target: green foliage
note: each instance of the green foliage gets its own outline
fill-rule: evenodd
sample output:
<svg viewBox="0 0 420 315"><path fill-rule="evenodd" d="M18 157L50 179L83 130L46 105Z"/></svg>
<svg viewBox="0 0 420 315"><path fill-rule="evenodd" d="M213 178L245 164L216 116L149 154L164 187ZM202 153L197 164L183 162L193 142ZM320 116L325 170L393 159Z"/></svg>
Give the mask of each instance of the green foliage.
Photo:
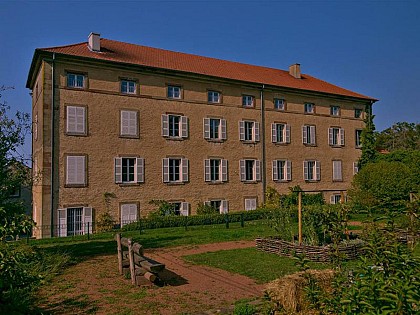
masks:
<svg viewBox="0 0 420 315"><path fill-rule="evenodd" d="M391 152L395 150L420 150L420 123L397 122L390 127L376 134L376 147L379 149L383 149L387 150Z"/></svg>
<svg viewBox="0 0 420 315"><path fill-rule="evenodd" d="M288 207L271 208L267 214L268 225L273 228L277 236L286 241L293 241L295 233L295 228L297 221L297 207L288 206Z"/></svg>
<svg viewBox="0 0 420 315"><path fill-rule="evenodd" d="M213 207L209 204L203 203L204 202L199 202L197 205L197 215L203 215L214 214L219 213L218 209L217 209Z"/></svg>
<svg viewBox="0 0 420 315"><path fill-rule="evenodd" d="M291 192L287 195L282 195L280 200L281 204L287 207L287 206L298 205L298 197L299 191L302 191L301 187L299 185L289 188ZM302 205L321 205L325 204L322 193L309 194L302 192Z"/></svg>
<svg viewBox="0 0 420 315"><path fill-rule="evenodd" d="M98 217L96 224L96 231L99 232L108 232L113 230L115 223L115 222L111 214L107 211L105 212L100 214Z"/></svg>
<svg viewBox="0 0 420 315"><path fill-rule="evenodd" d="M366 109L365 127L362 131L361 135L362 153L361 157L359 161L359 169L361 169L367 164L375 161L377 157L377 154L375 142L375 126L373 120L374 116L371 112L371 106L367 111Z"/></svg>
<svg viewBox="0 0 420 315"><path fill-rule="evenodd" d="M257 314L257 310L255 306L247 303L238 303L240 304L236 304L234 310L233 314L236 315L252 315Z"/></svg>
<svg viewBox="0 0 420 315"><path fill-rule="evenodd" d="M152 200L148 203L154 205L158 208L153 212L149 213L149 218L153 219L154 218L158 219L161 217L170 216L174 216L176 215L175 210L175 205L164 200Z"/></svg>

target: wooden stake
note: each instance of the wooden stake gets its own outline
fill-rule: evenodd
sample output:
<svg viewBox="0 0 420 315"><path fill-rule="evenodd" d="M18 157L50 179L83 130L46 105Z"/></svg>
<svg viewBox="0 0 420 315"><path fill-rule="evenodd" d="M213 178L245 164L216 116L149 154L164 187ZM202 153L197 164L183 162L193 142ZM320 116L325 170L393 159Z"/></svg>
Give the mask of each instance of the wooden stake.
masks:
<svg viewBox="0 0 420 315"><path fill-rule="evenodd" d="M135 269L134 258L134 254L132 246L132 241L133 240L129 239L128 244L128 249L129 253L127 254L129 255L130 267L131 281L134 286L136 283Z"/></svg>
<svg viewBox="0 0 420 315"><path fill-rule="evenodd" d="M298 240L300 246L302 243L302 193L303 192L299 191L298 196Z"/></svg>
<svg viewBox="0 0 420 315"><path fill-rule="evenodd" d="M120 275L123 275L123 253L121 243L121 235L122 234L118 233L116 235L117 246L118 264L119 271Z"/></svg>

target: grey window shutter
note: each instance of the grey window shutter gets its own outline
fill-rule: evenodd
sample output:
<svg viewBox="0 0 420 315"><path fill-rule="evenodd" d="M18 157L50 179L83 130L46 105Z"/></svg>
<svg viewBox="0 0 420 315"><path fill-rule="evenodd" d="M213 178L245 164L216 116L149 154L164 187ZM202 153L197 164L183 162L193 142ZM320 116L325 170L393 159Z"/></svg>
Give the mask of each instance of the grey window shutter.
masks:
<svg viewBox="0 0 420 315"><path fill-rule="evenodd" d="M245 123L244 121L240 121L239 124L239 129L240 141L244 141L245 139Z"/></svg>
<svg viewBox="0 0 420 315"><path fill-rule="evenodd" d="M169 116L164 114L162 116L162 136L164 137L168 137L169 135Z"/></svg>
<svg viewBox="0 0 420 315"><path fill-rule="evenodd" d="M224 214L228 213L228 201L226 200L222 200L221 203L221 207L220 211L223 215Z"/></svg>
<svg viewBox="0 0 420 315"><path fill-rule="evenodd" d="M225 119L221 119L220 124L221 122L221 138L222 140L226 140L227 138L227 134L226 121Z"/></svg>
<svg viewBox="0 0 420 315"><path fill-rule="evenodd" d="M92 232L93 217L92 208L90 207L84 207L83 210L83 215L84 233L87 234L87 233L91 234Z"/></svg>
<svg viewBox="0 0 420 315"><path fill-rule="evenodd" d="M308 143L307 134L307 126L303 126L302 129L302 141L305 145L306 144Z"/></svg>
<svg viewBox="0 0 420 315"><path fill-rule="evenodd" d="M342 180L342 174L341 161L333 161L333 180Z"/></svg>
<svg viewBox="0 0 420 315"><path fill-rule="evenodd" d="M67 106L67 132L75 132L77 129L76 108L77 107L71 106Z"/></svg>
<svg viewBox="0 0 420 315"><path fill-rule="evenodd" d="M189 181L188 174L188 159L183 158L182 160L181 158L182 175L182 182L187 182Z"/></svg>
<svg viewBox="0 0 420 315"><path fill-rule="evenodd" d="M303 163L304 169L304 180L309 180L308 167L308 161L304 161Z"/></svg>
<svg viewBox="0 0 420 315"><path fill-rule="evenodd" d="M277 160L273 160L272 163L272 177L273 181L277 181L278 179L278 169Z"/></svg>
<svg viewBox="0 0 420 315"><path fill-rule="evenodd" d="M315 161L316 177L315 179L319 181L321 178L320 163L319 161Z"/></svg>
<svg viewBox="0 0 420 315"><path fill-rule="evenodd" d="M123 135L129 135L130 133L130 112L128 111L121 111L120 114L121 125L120 128L120 134Z"/></svg>
<svg viewBox="0 0 420 315"><path fill-rule="evenodd" d="M286 180L290 181L291 179L291 161L287 160L286 163Z"/></svg>
<svg viewBox="0 0 420 315"><path fill-rule="evenodd" d="M255 180L257 181L261 181L261 164L259 160L255 160Z"/></svg>
<svg viewBox="0 0 420 315"><path fill-rule="evenodd" d="M228 178L228 161L226 159L222 159L221 162L221 171L222 177L221 177L223 182L227 182Z"/></svg>
<svg viewBox="0 0 420 315"><path fill-rule="evenodd" d="M277 143L278 139L277 141L277 124L273 123L271 125L272 139L272 143Z"/></svg>
<svg viewBox="0 0 420 315"><path fill-rule="evenodd" d="M181 205L180 214L184 216L189 216L189 203L187 202L182 202Z"/></svg>
<svg viewBox="0 0 420 315"><path fill-rule="evenodd" d="M335 195L331 195L330 198L330 204L335 204Z"/></svg>
<svg viewBox="0 0 420 315"><path fill-rule="evenodd" d="M316 131L315 126L310 126L310 137L311 135L310 143L312 144L316 144Z"/></svg>
<svg viewBox="0 0 420 315"><path fill-rule="evenodd" d="M285 126L285 141L286 143L290 143L291 139L291 126L287 124Z"/></svg>
<svg viewBox="0 0 420 315"><path fill-rule="evenodd" d="M328 133L329 145L333 145L334 142L333 137L333 128L328 128Z"/></svg>
<svg viewBox="0 0 420 315"><path fill-rule="evenodd" d="M255 142L259 142L260 140L260 123L258 122L254 122L254 140Z"/></svg>
<svg viewBox="0 0 420 315"><path fill-rule="evenodd" d="M353 175L357 174L359 169L358 168L358 162L353 162Z"/></svg>
<svg viewBox="0 0 420 315"><path fill-rule="evenodd" d="M246 175L245 171L246 173L245 166L245 160L240 160L240 179L241 181L245 181L246 179Z"/></svg>
<svg viewBox="0 0 420 315"><path fill-rule="evenodd" d="M205 172L204 170L205 177L205 181L207 182L211 181L211 177L210 175L211 171L210 166L210 161L209 159L205 159L204 162L204 166Z"/></svg>
<svg viewBox="0 0 420 315"><path fill-rule="evenodd" d="M204 118L204 139L210 139L210 119L208 118Z"/></svg>
<svg viewBox="0 0 420 315"><path fill-rule="evenodd" d="M116 158L114 159L115 173L115 183L122 183L122 158Z"/></svg>
<svg viewBox="0 0 420 315"><path fill-rule="evenodd" d="M66 175L66 184L73 184L77 182L77 177L76 173L77 171L76 160L74 156L67 156Z"/></svg>
<svg viewBox="0 0 420 315"><path fill-rule="evenodd" d="M181 116L181 124L182 130L181 137L183 138L187 138L188 136L188 117L186 116Z"/></svg>
<svg viewBox="0 0 420 315"><path fill-rule="evenodd" d="M345 135L344 128L340 128L340 145L343 146L344 146L345 142Z"/></svg>
<svg viewBox="0 0 420 315"><path fill-rule="evenodd" d="M143 183L144 181L144 159L142 158L136 158L137 168L137 182L139 183Z"/></svg>
<svg viewBox="0 0 420 315"><path fill-rule="evenodd" d="M169 182L169 160L168 158L164 158L162 161L162 166L163 170L162 175L163 173L163 182L165 183Z"/></svg>
<svg viewBox="0 0 420 315"><path fill-rule="evenodd" d="M67 235L67 209L65 208L61 209L58 209L58 228L57 235L60 237L66 237Z"/></svg>
<svg viewBox="0 0 420 315"><path fill-rule="evenodd" d="M130 204L122 204L121 207L121 223L120 221L121 227L129 223L130 209Z"/></svg>

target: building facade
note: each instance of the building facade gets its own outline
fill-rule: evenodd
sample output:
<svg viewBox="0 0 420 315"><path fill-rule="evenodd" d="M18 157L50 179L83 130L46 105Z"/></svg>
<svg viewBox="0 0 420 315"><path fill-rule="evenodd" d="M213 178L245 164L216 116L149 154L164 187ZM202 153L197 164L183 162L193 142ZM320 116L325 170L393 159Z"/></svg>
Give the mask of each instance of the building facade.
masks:
<svg viewBox="0 0 420 315"><path fill-rule="evenodd" d="M68 46L39 49L35 51L27 82L33 98L33 169L38 178L33 187L33 216L39 227L37 237L86 233L86 223L91 223L107 209L103 198L110 195L109 208L114 219L122 224L146 215L155 208L150 200L165 200L175 204L177 212L182 215L195 214L198 202L209 202L223 212L255 209L263 200L268 185L285 194L290 187L299 185L305 190L334 190L324 196L333 203L341 191L349 188L360 154L360 136L366 111L370 111L375 99L333 85L300 72L300 65L296 64L286 71L243 64L124 43L100 38L99 34L91 33L87 42Z"/></svg>

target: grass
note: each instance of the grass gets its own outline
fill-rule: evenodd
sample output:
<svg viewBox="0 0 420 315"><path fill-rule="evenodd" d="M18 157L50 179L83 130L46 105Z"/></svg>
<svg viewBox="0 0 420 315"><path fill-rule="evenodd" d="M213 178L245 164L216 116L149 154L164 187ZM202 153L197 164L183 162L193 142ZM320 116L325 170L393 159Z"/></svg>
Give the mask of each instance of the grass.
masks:
<svg viewBox="0 0 420 315"><path fill-rule="evenodd" d="M292 273L298 272L299 268L295 264L296 260L291 258L280 256L259 251L254 248L247 248L243 249L227 250L222 251L212 252L194 255L184 256L184 259L195 264L206 265L225 270L234 273L240 274L254 279L259 283L265 283ZM315 263L309 263L310 268L317 269L325 269L329 267L327 264Z"/></svg>

